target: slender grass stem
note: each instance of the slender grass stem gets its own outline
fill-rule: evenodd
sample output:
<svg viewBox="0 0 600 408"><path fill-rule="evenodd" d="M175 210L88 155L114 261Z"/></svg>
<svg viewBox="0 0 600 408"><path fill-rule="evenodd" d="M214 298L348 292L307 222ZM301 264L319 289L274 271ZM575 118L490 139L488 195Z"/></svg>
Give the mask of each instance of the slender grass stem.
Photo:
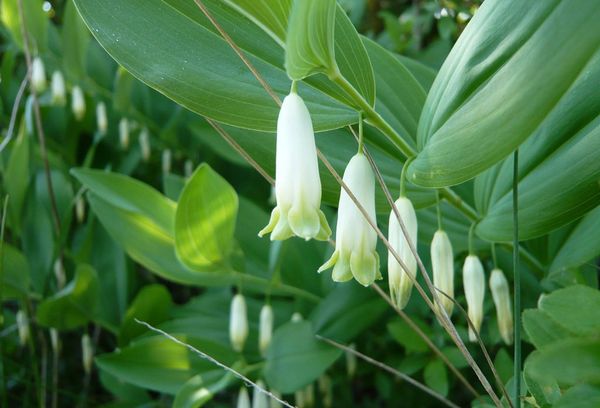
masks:
<svg viewBox="0 0 600 408"><path fill-rule="evenodd" d="M514 316L515 320L514 329L514 379L515 383L514 396L514 402L515 406L520 408L521 374L522 363L521 360L521 278L519 266L519 231L518 208L518 181L519 183L518 169L519 149L514 151L513 170L513 259L514 281Z"/></svg>

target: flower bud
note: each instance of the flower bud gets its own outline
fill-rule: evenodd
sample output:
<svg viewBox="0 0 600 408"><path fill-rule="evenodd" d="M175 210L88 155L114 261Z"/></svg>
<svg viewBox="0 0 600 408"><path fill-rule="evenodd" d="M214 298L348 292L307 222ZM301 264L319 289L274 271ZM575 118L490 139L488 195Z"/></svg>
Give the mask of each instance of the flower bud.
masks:
<svg viewBox="0 0 600 408"><path fill-rule="evenodd" d="M320 209L321 199L321 185L319 174L316 146L312 124L309 112L302 99L296 92L292 91L283 101L277 123L276 164L276 177L275 186L277 202L277 206L273 209L269 223L259 234L261 237L267 233L271 233L271 240L284 240L294 235L307 239L327 240L331 234L325 215Z"/></svg>
<svg viewBox="0 0 600 408"><path fill-rule="evenodd" d="M63 264L60 258L57 258L54 263L53 267L54 273L57 282L57 286L60 290L61 289L65 286L66 282L66 276Z"/></svg>
<svg viewBox="0 0 600 408"><path fill-rule="evenodd" d="M123 150L127 150L129 146L129 131L130 133L129 125L129 121L125 118L121 118L120 122L119 123L119 139L120 145Z"/></svg>
<svg viewBox="0 0 600 408"><path fill-rule="evenodd" d="M233 298L231 303L229 332L232 345L235 351L240 352L243 350L248 334L248 325L246 304L244 296L240 294L236 294Z"/></svg>
<svg viewBox="0 0 600 408"><path fill-rule="evenodd" d="M139 142L142 158L143 160L147 162L150 158L151 153L150 140L150 135L148 130L145 126L141 131L139 135Z"/></svg>
<svg viewBox="0 0 600 408"><path fill-rule="evenodd" d="M268 399L267 395L263 392L256 388L254 388L253 393L252 404L252 408L269 408ZM265 390L265 385L262 380L258 380L256 383L257 386Z"/></svg>
<svg viewBox="0 0 600 408"><path fill-rule="evenodd" d="M439 230L435 232L431 245L431 256L433 276L433 285L448 296L438 292L437 295L442 306L450 317L453 311L454 303L447 296L454 298L454 270L452 246L448 236L444 230Z"/></svg>
<svg viewBox="0 0 600 408"><path fill-rule="evenodd" d="M237 408L251 408L251 406L249 396L247 390L245 386L241 386L238 396L237 403Z"/></svg>
<svg viewBox="0 0 600 408"><path fill-rule="evenodd" d="M315 402L314 395L314 385L315 384L311 383L304 388L304 398L305 406L308 407L313 407Z"/></svg>
<svg viewBox="0 0 600 408"><path fill-rule="evenodd" d="M377 235L358 207L342 187L339 201L336 231L336 245L335 250L330 259L319 268L318 272L333 267L332 280L342 282L355 278L361 285L368 286L381 277L379 270L379 257L376 251ZM346 168L343 177L343 181L364 209L372 222L376 222L375 205L375 181L373 172L367 159L362 153L358 153L351 159Z"/></svg>
<svg viewBox="0 0 600 408"><path fill-rule="evenodd" d="M274 318L272 306L267 304L262 307L260 314L259 329L259 348L262 355L265 356L267 350L272 338L273 326Z"/></svg>
<svg viewBox="0 0 600 408"><path fill-rule="evenodd" d="M82 89L78 86L74 86L72 90L72 99L71 103L72 111L76 119L76 120L80 121L84 118L86 110L85 100L84 95Z"/></svg>
<svg viewBox="0 0 600 408"><path fill-rule="evenodd" d="M51 345L52 349L54 353L58 353L60 350L60 340L58 332L55 328L50 328L49 333L50 333Z"/></svg>
<svg viewBox="0 0 600 408"><path fill-rule="evenodd" d="M23 310L19 310L16 314L16 321L18 332L20 342L21 346L25 346L29 339L30 335L30 331L28 318L26 314Z"/></svg>
<svg viewBox="0 0 600 408"><path fill-rule="evenodd" d="M468 307L468 316L472 323L476 332L479 334L483 318L483 305L485 294L485 278L484 269L478 257L474 255L468 255L465 260L463 267L463 279L464 291ZM469 340L473 342L477 341L476 333L469 326Z"/></svg>
<svg viewBox="0 0 600 408"><path fill-rule="evenodd" d="M41 93L45 90L47 85L46 78L45 70L43 62L40 57L35 57L32 62L31 81L31 87L34 93Z"/></svg>
<svg viewBox="0 0 600 408"><path fill-rule="evenodd" d="M388 252L388 273L391 299L393 300L398 308L403 309L408 303L413 285L413 282L409 276L416 277L417 267L417 262L415 257L403 232L395 212L392 210L389 219L389 243L409 271L405 271L391 252ZM409 238L415 248L417 244L417 220L414 208L410 200L405 197L401 197L394 203L408 233Z"/></svg>
<svg viewBox="0 0 600 408"><path fill-rule="evenodd" d="M318 384L319 390L321 394L321 398L324 408L331 408L333 405L333 401L332 382L330 377L324 374L318 379Z"/></svg>
<svg viewBox="0 0 600 408"><path fill-rule="evenodd" d="M496 309L497 313L498 327L502 338L507 345L513 344L513 321L511 299L509 286L506 278L501 269L495 268L491 273L489 282L490 288Z"/></svg>
<svg viewBox="0 0 600 408"><path fill-rule="evenodd" d="M300 312L295 312L291 317L291 322L295 323L303 321L303 317Z"/></svg>
<svg viewBox="0 0 600 408"><path fill-rule="evenodd" d="M192 177L191 176L194 170L194 166L193 162L189 159L187 159L184 164L184 174L186 178Z"/></svg>
<svg viewBox="0 0 600 408"><path fill-rule="evenodd" d="M77 197L75 204L75 208L76 218L79 223L83 222L85 218L85 202L84 198L81 195Z"/></svg>
<svg viewBox="0 0 600 408"><path fill-rule="evenodd" d="M347 374L349 378L353 378L356 372L357 365L357 361L356 356L355 354L349 351L346 351L345 354L346 362ZM355 344L353 343L349 345L350 350L355 350L356 348Z"/></svg>
<svg viewBox="0 0 600 408"><path fill-rule="evenodd" d="M171 172L172 153L170 149L166 149L164 150L163 150L161 159L162 169L163 174L167 174Z"/></svg>
<svg viewBox="0 0 600 408"><path fill-rule="evenodd" d="M108 125L106 106L104 102L99 102L96 106L96 116L98 132L102 135L105 135L107 131Z"/></svg>
<svg viewBox="0 0 600 408"><path fill-rule="evenodd" d="M51 83L52 95L52 103L56 105L63 106L66 102L66 88L64 78L60 71L54 71L52 75Z"/></svg>
<svg viewBox="0 0 600 408"><path fill-rule="evenodd" d="M81 340L82 354L82 361L85 373L88 374L90 373L93 365L94 353L92 344L89 336L87 333L82 336Z"/></svg>
<svg viewBox="0 0 600 408"><path fill-rule="evenodd" d="M306 408L305 394L303 389L299 389L301 390L297 390L294 394L295 404L296 408Z"/></svg>
<svg viewBox="0 0 600 408"><path fill-rule="evenodd" d="M280 402L273 398L270 398L270 402L269 407L272 408L280 408L283 406ZM273 395L280 399L281 399L281 395L278 391L274 390L270 390Z"/></svg>

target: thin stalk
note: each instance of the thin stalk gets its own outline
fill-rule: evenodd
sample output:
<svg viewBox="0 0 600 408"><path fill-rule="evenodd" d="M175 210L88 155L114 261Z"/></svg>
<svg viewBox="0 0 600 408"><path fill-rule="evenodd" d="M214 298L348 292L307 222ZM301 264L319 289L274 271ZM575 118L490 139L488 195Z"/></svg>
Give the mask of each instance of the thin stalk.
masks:
<svg viewBox="0 0 600 408"><path fill-rule="evenodd" d="M29 80L30 72L29 74L29 67L23 79L16 95L15 101L14 101L10 119L9 124L6 135L4 139L0 144L0 151L1 153L11 140L13 136L16 121L17 113L19 109L19 105Z"/></svg>
<svg viewBox="0 0 600 408"><path fill-rule="evenodd" d="M514 281L514 316L515 320L514 329L514 379L515 383L514 398L514 402L515 406L520 407L521 381L520 382L522 364L521 359L521 276L519 268L519 240L518 205L518 165L519 149L514 151L513 184L513 259Z"/></svg>
<svg viewBox="0 0 600 408"><path fill-rule="evenodd" d="M4 240L5 226L7 214L8 202L8 195L4 198L4 203L2 209L2 217L0 227L0 299L2 299L4 280L4 263L3 259L4 249ZM2 406L8 406L7 403L6 382L4 365L4 359L0 359L0 390ZM4 327L4 317L1 311L1 304L0 306L0 328ZM3 351L3 339L0 339L0 356L4 356Z"/></svg>
<svg viewBox="0 0 600 408"><path fill-rule="evenodd" d="M58 368L60 356L60 341L56 348L53 348L52 369L52 408L58 408L58 397L59 381Z"/></svg>
<svg viewBox="0 0 600 408"><path fill-rule="evenodd" d="M400 191L399 196L401 197L405 197L406 195L406 170L411 161L410 159L407 159L402 168L400 179Z"/></svg>
<svg viewBox="0 0 600 408"><path fill-rule="evenodd" d="M332 346L352 354L373 365L405 381L436 399L448 407L459 408L456 404L453 403L437 392L423 384L415 380L411 377L393 368L358 351L351 347L349 347L316 334L316 338L327 343Z"/></svg>
<svg viewBox="0 0 600 408"><path fill-rule="evenodd" d="M491 245L491 250L492 258L494 266L494 268L498 268L496 252L496 246L494 242L492 242Z"/></svg>
<svg viewBox="0 0 600 408"><path fill-rule="evenodd" d="M438 230L442 230L442 224L441 207L439 190L436 190L436 208L437 222Z"/></svg>
<svg viewBox="0 0 600 408"><path fill-rule="evenodd" d="M476 224L477 223L472 223L470 229L469 227L468 240L468 247L469 255L473 255L475 254L474 247L474 242L473 244L474 238L474 231Z"/></svg>
<svg viewBox="0 0 600 408"><path fill-rule="evenodd" d="M363 116L361 112L359 114L359 124L358 145L358 153L363 153L364 149L364 142L363 121Z"/></svg>

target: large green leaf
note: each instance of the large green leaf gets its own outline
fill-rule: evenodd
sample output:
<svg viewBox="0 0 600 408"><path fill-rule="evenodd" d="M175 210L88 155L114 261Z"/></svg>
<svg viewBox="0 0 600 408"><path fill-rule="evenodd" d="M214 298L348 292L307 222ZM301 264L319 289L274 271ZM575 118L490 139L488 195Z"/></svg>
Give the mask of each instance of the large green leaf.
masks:
<svg viewBox="0 0 600 408"><path fill-rule="evenodd" d="M88 45L90 41L90 34L78 13L72 0L68 0L65 6L62 34L63 54L63 67L64 71L71 80L76 81L81 81L85 73L85 62Z"/></svg>
<svg viewBox="0 0 600 408"><path fill-rule="evenodd" d="M82 264L78 266L73 280L59 292L39 304L36 317L38 322L47 327L51 327L61 330L70 330L84 325L95 317L95 310L97 305L98 285L98 280L95 270L89 265Z"/></svg>
<svg viewBox="0 0 600 408"><path fill-rule="evenodd" d="M6 243L2 242L2 256L0 270L0 285L2 285L2 290L0 294L1 300L14 299L20 299L25 298L29 290L29 266L27 260L22 253L12 246Z"/></svg>
<svg viewBox="0 0 600 408"><path fill-rule="evenodd" d="M275 130L278 107L241 60L193 2L182 0L136 0L125 2L114 0L99 2L92 0L75 0L78 10L93 34L113 58L139 79L192 111L235 126L270 131ZM203 0L205 5L223 28L243 51L258 71L280 97L288 93L290 81L283 68L283 49L261 28L232 8L216 0ZM316 130L337 128L356 121L356 115L349 109L312 87L305 87L300 91L310 109Z"/></svg>
<svg viewBox="0 0 600 408"><path fill-rule="evenodd" d="M598 68L600 32L596 27L600 11L593 2L582 0L567 2L556 0L529 2L493 0L484 3L463 33L444 64L430 92L420 121L418 137L420 152L409 168L409 177L418 184L437 187L451 185L470 179L504 158L535 132L541 132L535 142L543 144L565 133L574 140L580 135L588 134L586 152L596 150L599 139L587 125L598 115L600 97L593 86ZM562 172L548 166L540 177L529 176L530 180L522 189L540 201L541 193L549 187L552 179L556 178L551 194L563 193L557 186L571 187L566 180L574 184L560 199L582 199L575 191L587 182L587 192L593 191L590 185L590 173L598 175L597 164L591 162L588 155L581 155L587 159L579 168L576 154L566 152L576 148L572 145L562 151L562 168L574 167L578 170L561 179ZM551 116L559 117L562 125L557 128L550 126ZM539 209L531 212L537 217L543 212ZM581 85L590 80L586 90ZM554 200L546 209L552 211ZM544 184L547 176L554 176ZM565 207L574 206L571 201Z"/></svg>
<svg viewBox="0 0 600 408"><path fill-rule="evenodd" d="M217 264L226 265L232 246L238 208L238 197L232 186L206 163L199 166L187 182L180 196L175 217L175 244L178 257L188 268L202 270L209 266Z"/></svg>
<svg viewBox="0 0 600 408"><path fill-rule="evenodd" d="M9 198L8 212L9 224L14 232L19 232L21 228L21 217L24 205L24 202L29 184L30 178L30 140L28 135L25 131L25 126L20 126L18 136L12 146L12 151L3 176L3 183L6 193Z"/></svg>
<svg viewBox="0 0 600 408"><path fill-rule="evenodd" d="M143 287L132 302L125 315L120 329L118 341L120 346L126 345L133 339L146 332L147 328L136 322L136 319L147 322L152 325L157 325L168 319L171 308L173 304L169 291L163 286L158 284Z"/></svg>
<svg viewBox="0 0 600 408"><path fill-rule="evenodd" d="M46 50L47 46L48 28L48 15L43 11L42 4L42 0L21 0L23 5L23 14L29 35L32 42L31 46L42 52ZM23 48L23 41L21 28L22 26L18 5L19 0L3 0L1 6L0 14L3 23L9 30L19 47Z"/></svg>

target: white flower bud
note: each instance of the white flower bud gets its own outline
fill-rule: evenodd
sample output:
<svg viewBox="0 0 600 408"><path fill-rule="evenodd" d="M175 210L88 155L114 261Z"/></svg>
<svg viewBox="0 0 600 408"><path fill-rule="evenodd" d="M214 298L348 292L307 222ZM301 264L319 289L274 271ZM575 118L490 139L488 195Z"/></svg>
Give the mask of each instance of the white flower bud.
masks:
<svg viewBox="0 0 600 408"><path fill-rule="evenodd" d="M353 378L356 372L357 364L357 359L355 354L349 351L345 351L346 364L347 374L349 378ZM356 348L355 344L353 343L349 345L349 349L355 350Z"/></svg>
<svg viewBox="0 0 600 408"><path fill-rule="evenodd" d="M47 85L46 78L45 70L43 62L40 57L35 57L32 62L31 81L31 87L34 93L40 94L45 90Z"/></svg>
<svg viewBox="0 0 600 408"><path fill-rule="evenodd" d="M291 317L291 322L295 323L303 321L303 317L300 312L295 312Z"/></svg>
<svg viewBox="0 0 600 408"><path fill-rule="evenodd" d="M292 91L283 101L277 122L276 166L276 180L275 185L277 205L272 212L269 224L258 233L261 237L267 233L271 233L271 240L283 240L295 235L308 240L312 238L319 240L326 240L332 234L324 214L320 209L321 199L321 185L319 173L316 147L312 124L309 112L300 96Z"/></svg>
<svg viewBox="0 0 600 408"><path fill-rule="evenodd" d="M129 146L129 135L130 131L129 126L129 121L125 118L121 118L120 122L119 123L119 139L120 145L123 150L127 150Z"/></svg>
<svg viewBox="0 0 600 408"><path fill-rule="evenodd" d="M232 345L235 351L240 352L243 350L248 334L248 325L246 304L244 296L240 294L236 294L233 298L231 303L229 332Z"/></svg>
<svg viewBox="0 0 600 408"><path fill-rule="evenodd" d="M442 229L435 232L431 245L431 256L433 276L433 282L434 286L452 298L454 298L454 270L452 246L448 236ZM452 314L454 303L443 294L438 292L437 296L449 317Z"/></svg>
<svg viewBox="0 0 600 408"><path fill-rule="evenodd" d="M254 388L253 393L252 404L252 408L269 408L268 398L266 394L260 391L256 388ZM265 385L263 381L259 379L256 383L259 388L265 389Z"/></svg>
<svg viewBox="0 0 600 408"><path fill-rule="evenodd" d="M323 374L318 381L319 390L321 394L323 406L326 408L331 408L333 405L333 401L332 382L330 377L325 374Z"/></svg>
<svg viewBox="0 0 600 408"><path fill-rule="evenodd" d="M392 209L389 219L389 229L388 233L390 245L408 269L408 274L401 266L391 252L388 252L388 273L391 299L393 300L398 308L403 309L409 301L413 284L412 279L408 276L416 277L417 269L417 261L412 252L403 232L395 212ZM410 239L415 248L417 244L417 220L414 208L410 200L405 197L401 197L394 203L407 231Z"/></svg>
<svg viewBox="0 0 600 408"><path fill-rule="evenodd" d="M92 344L89 336L87 333L82 336L81 340L82 354L82 363L86 374L90 373L93 365L94 353Z"/></svg>
<svg viewBox="0 0 600 408"><path fill-rule="evenodd" d="M295 405L298 408L306 408L305 394L303 389L299 389L301 390L298 390L294 393Z"/></svg>
<svg viewBox="0 0 600 408"><path fill-rule="evenodd" d="M77 197L75 204L75 208L76 218L79 223L83 222L85 218L85 202L84 198L81 195Z"/></svg>
<svg viewBox="0 0 600 408"><path fill-rule="evenodd" d="M260 313L259 328L259 350L264 357L272 338L274 319L273 310L271 305L265 304L262 308Z"/></svg>
<svg viewBox="0 0 600 408"><path fill-rule="evenodd" d="M66 276L63 264L60 258L57 258L54 263L53 267L54 273L57 282L57 286L60 290L61 289L65 286L66 282Z"/></svg>
<svg viewBox="0 0 600 408"><path fill-rule="evenodd" d="M29 339L30 335L30 331L28 318L26 314L23 310L19 310L16 314L16 322L21 346L25 346Z"/></svg>
<svg viewBox="0 0 600 408"><path fill-rule="evenodd" d="M241 386L238 396L237 403L237 408L251 408L250 399L247 390L245 386Z"/></svg>
<svg viewBox="0 0 600 408"><path fill-rule="evenodd" d="M99 102L96 106L96 112L97 126L98 130L101 135L105 135L107 131L108 127L108 123L106 106L104 102Z"/></svg>
<svg viewBox="0 0 600 408"><path fill-rule="evenodd" d="M463 281L464 291L468 307L468 316L472 323L477 333L479 334L483 318L483 305L485 294L485 275L483 266L477 256L473 255L468 255L465 260L463 267ZM473 342L477 341L476 333L469 326L469 340Z"/></svg>
<svg viewBox="0 0 600 408"><path fill-rule="evenodd" d="M72 98L71 103L72 111L76 119L76 120L80 121L84 118L86 110L85 98L82 89L78 86L74 86L72 90Z"/></svg>
<svg viewBox="0 0 600 408"><path fill-rule="evenodd" d="M66 88L64 78L60 71L54 71L52 75L51 85L52 93L52 103L56 105L63 106L66 102Z"/></svg>
<svg viewBox="0 0 600 408"><path fill-rule="evenodd" d="M273 398L270 398L270 402L269 407L272 408L280 408L283 406L280 402ZM281 395L278 391L274 390L269 391L275 396L280 399L281 399Z"/></svg>
<svg viewBox="0 0 600 408"><path fill-rule="evenodd" d="M52 349L54 353L58 353L60 349L60 340L58 332L55 328L50 328L49 333L50 333L51 345Z"/></svg>
<svg viewBox="0 0 600 408"><path fill-rule="evenodd" d="M148 161L150 158L151 153L150 140L150 135L148 130L145 126L141 131L139 135L139 142L142 158L144 161Z"/></svg>
<svg viewBox="0 0 600 408"><path fill-rule="evenodd" d="M330 259L319 268L318 272L333 267L332 280L339 282L349 281L353 276L361 285L368 286L381 277L379 270L379 257L376 251L377 235L358 207L342 187L339 201L335 250ZM376 218L375 207L375 182L374 175L368 160L361 152L352 157L345 170L343 177L343 181L365 210L371 221L375 222Z"/></svg>
<svg viewBox="0 0 600 408"><path fill-rule="evenodd" d="M172 153L170 149L166 149L164 150L163 150L161 159L162 169L163 174L167 174L171 172Z"/></svg>
<svg viewBox="0 0 600 408"><path fill-rule="evenodd" d="M314 406L315 401L314 396L314 385L315 384L311 383L305 387L304 390L304 399L305 405L306 407L310 407Z"/></svg>
<svg viewBox="0 0 600 408"><path fill-rule="evenodd" d="M194 166L193 162L189 159L187 159L184 164L184 174L186 178L188 178L192 176L194 170Z"/></svg>
<svg viewBox="0 0 600 408"><path fill-rule="evenodd" d="M489 282L490 288L496 309L497 313L498 327L502 338L507 345L513 344L513 321L510 290L506 277L500 269L496 268L491 273Z"/></svg>

